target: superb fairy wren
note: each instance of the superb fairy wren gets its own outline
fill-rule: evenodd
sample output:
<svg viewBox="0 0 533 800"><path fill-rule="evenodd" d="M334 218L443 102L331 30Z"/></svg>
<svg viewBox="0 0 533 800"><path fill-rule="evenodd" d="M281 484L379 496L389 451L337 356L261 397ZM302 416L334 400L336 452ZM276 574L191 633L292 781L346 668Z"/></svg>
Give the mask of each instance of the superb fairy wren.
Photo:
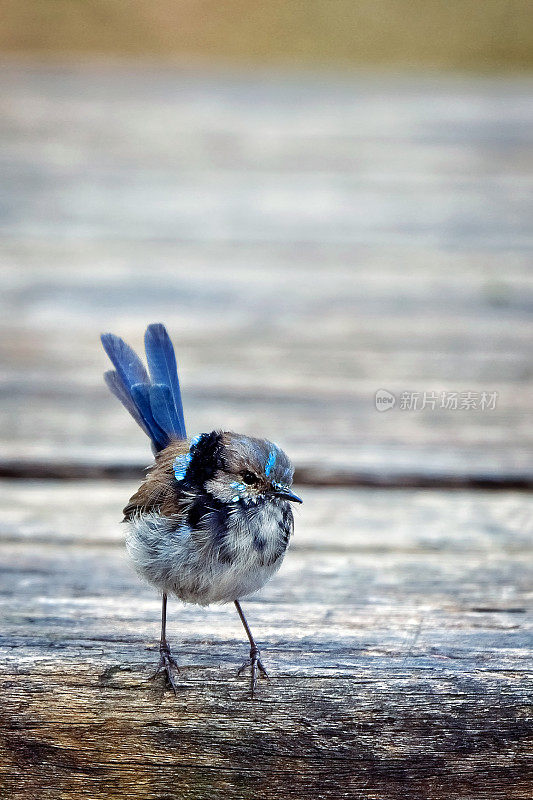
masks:
<svg viewBox="0 0 533 800"><path fill-rule="evenodd" d="M104 374L107 385L150 438L155 458L146 478L124 509L124 519L129 525L127 549L138 572L162 593L162 614L159 665L154 675L161 673L176 693L174 671L178 669L166 637L167 595L172 594L187 602L201 604L234 602L250 643L250 657L238 671L251 667L251 694L255 690L258 671L268 678L255 642L240 605L240 599L259 590L281 565L293 530L293 518L290 502L303 502L292 491L293 468L286 454L272 442L227 431L211 431L187 441L175 355L171 341L163 324L152 324L146 329L145 344L149 373L135 352L119 337L108 333L101 335L102 343L115 369Z"/></svg>

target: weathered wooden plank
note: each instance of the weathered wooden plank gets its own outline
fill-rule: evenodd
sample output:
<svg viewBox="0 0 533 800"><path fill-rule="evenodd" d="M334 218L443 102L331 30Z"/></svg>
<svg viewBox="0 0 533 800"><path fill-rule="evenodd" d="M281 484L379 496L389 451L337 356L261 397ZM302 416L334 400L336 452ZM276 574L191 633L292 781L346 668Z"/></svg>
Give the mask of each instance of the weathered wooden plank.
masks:
<svg viewBox="0 0 533 800"><path fill-rule="evenodd" d="M175 698L159 698L156 689L144 690L125 671L102 671L100 681L77 666L66 679L50 687L46 670L43 674L44 689L31 700L27 675L10 682L12 697L21 711L7 736L7 788L12 797L92 797L103 790L110 797L247 797L258 794L267 798L314 796L332 798L342 797L397 798L409 793L412 798L495 797L516 800L530 797L530 759L527 752L528 721L523 711L517 710L515 693L502 693L498 679L478 693L480 687L465 680L461 686L444 684L438 693L439 714L422 683L408 681L369 687L364 680L340 682L335 694L328 680L315 679L274 694L270 700L250 705L234 687L210 680ZM447 725L450 715L460 720L454 732Z"/></svg>
<svg viewBox="0 0 533 800"><path fill-rule="evenodd" d="M386 553L477 553L485 556L503 553L522 553L531 547L533 528L532 499L529 493L501 492L387 490L297 487L305 503L295 509L296 534L292 542L293 548L327 552ZM87 481L74 482L48 481L0 481L0 503L2 510L0 533L3 543L42 545L122 545L126 529L120 523L122 507L138 486L134 481L115 482ZM98 512L87 515L88 503Z"/></svg>
<svg viewBox="0 0 533 800"><path fill-rule="evenodd" d="M409 291L417 294L415 310L394 299L399 281L385 272L381 288L372 285L371 270L357 269L339 286L326 291L323 278L303 298L299 287L310 279L306 266L278 266L255 278L251 288L243 272L229 266L220 274L225 282L207 298L202 286L213 281L213 271L189 278L190 268L174 268L172 291L169 273L150 304L148 287L133 267L102 289L102 273L89 277L89 261L83 270L71 277L45 269L42 278L55 287L44 311L40 299L31 313L27 297L41 297L36 273L21 281L18 269L9 270L4 284L5 311L1 346L6 370L1 387L4 410L0 430L6 456L35 458L51 453L57 458L91 459L96 455L120 462L126 457L141 465L148 455L143 436L102 385L101 374L107 363L97 341L98 331L113 327L139 346L146 320L164 318L175 338L180 359L189 428L194 432L219 426L262 433L282 442L300 465L315 472L370 471L392 474L421 471L445 475L517 475L530 473L531 418L528 411L531 322L525 313L509 309L514 324L510 331L499 310L482 300L483 269L474 276L477 284L459 322L452 295L448 318L436 308L444 303L442 282L432 295L431 280L439 280L439 270L425 276L422 267L411 277ZM448 410L437 407L413 411L398 408L403 390L440 393L454 389L476 392L499 391L495 410ZM389 412L377 413L373 397L379 387L395 391L399 404ZM123 300L126 284L143 297L143 307L134 312ZM520 272L515 297L528 295L527 277ZM375 310L364 308L369 294L385 292ZM415 313L434 313L423 331ZM113 309L113 319L98 309L105 297ZM276 294L283 297L284 313L271 314L277 306ZM250 299L256 311L248 313ZM180 303L182 291L189 300Z"/></svg>
<svg viewBox="0 0 533 800"><path fill-rule="evenodd" d="M191 75L178 70L26 67L4 66L2 73L2 107L9 158L6 165L12 213L5 216L2 228L11 236L202 241L385 244L474 245L480 247L532 246L527 211L531 181L531 80L479 80L353 77L345 79L319 77Z"/></svg>
<svg viewBox="0 0 533 800"><path fill-rule="evenodd" d="M2 283L0 345L4 366L0 381L3 410L0 435L7 457L127 458L141 465L147 448L119 407L105 393L100 377L105 361L96 342L99 330L113 328L138 345L146 322L163 318L177 339L190 431L227 427L268 435L283 443L303 468L328 475L344 471L493 476L531 474L531 275L531 105L529 80L381 79L187 75L171 69L10 67L0 75L5 206L0 215ZM498 391L497 408L489 412L433 410L375 412L374 392L381 387L394 392Z"/></svg>
<svg viewBox="0 0 533 800"><path fill-rule="evenodd" d="M24 485L17 481L1 483L3 514L0 556L2 635L0 640L2 693L0 780L10 798L92 797L103 792L112 797L246 798L258 794L267 798L312 796L332 798L494 798L524 800L531 794L531 720L529 696L531 669L531 496L524 494L364 491L306 489L293 544L279 574L245 606L273 676L254 703L246 698L246 682L234 674L246 650L238 619L230 607L199 608L171 603L169 630L181 668L177 699L146 679L157 654L158 598L136 579L126 561L116 512L132 485L37 483Z"/></svg>

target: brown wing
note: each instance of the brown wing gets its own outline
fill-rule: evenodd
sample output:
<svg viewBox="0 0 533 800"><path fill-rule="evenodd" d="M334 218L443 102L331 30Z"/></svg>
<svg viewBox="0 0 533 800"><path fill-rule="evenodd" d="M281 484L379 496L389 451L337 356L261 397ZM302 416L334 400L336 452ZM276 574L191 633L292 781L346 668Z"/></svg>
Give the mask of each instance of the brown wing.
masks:
<svg viewBox="0 0 533 800"><path fill-rule="evenodd" d="M171 516L179 511L180 506L173 468L173 462L177 456L188 452L189 446L187 441L173 442L156 456L155 461L146 478L137 491L130 499L123 511L125 522L140 513L146 513L157 510L162 516Z"/></svg>

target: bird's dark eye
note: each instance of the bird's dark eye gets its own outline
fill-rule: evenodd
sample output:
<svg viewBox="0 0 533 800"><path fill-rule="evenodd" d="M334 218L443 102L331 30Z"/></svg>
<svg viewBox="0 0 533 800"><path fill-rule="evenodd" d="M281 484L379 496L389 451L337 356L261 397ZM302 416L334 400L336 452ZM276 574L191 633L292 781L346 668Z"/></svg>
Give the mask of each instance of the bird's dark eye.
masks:
<svg viewBox="0 0 533 800"><path fill-rule="evenodd" d="M242 473L242 477L245 484L251 485L256 484L258 479L256 475L249 471L245 471Z"/></svg>

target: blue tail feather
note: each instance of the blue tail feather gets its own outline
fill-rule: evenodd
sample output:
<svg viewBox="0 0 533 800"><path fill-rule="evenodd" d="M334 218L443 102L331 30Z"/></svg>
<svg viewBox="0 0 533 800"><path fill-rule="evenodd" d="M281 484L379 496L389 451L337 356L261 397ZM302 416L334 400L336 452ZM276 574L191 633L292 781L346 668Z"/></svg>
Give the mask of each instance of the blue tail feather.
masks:
<svg viewBox="0 0 533 800"><path fill-rule="evenodd" d="M133 349L117 336L107 333L101 336L102 344L116 371L110 370L104 374L105 381L111 391L121 402L152 441L155 451L161 451L173 440L186 438L186 434L176 361L172 343L164 326L160 324L148 326L145 336L146 350L150 375Z"/></svg>
<svg viewBox="0 0 533 800"><path fill-rule="evenodd" d="M151 437L151 432L143 416L139 411L133 398L129 391L120 378L117 372L113 370L109 370L104 373L104 379L111 392L116 396L147 435Z"/></svg>
<svg viewBox="0 0 533 800"><path fill-rule="evenodd" d="M102 344L106 352L116 369L123 383L126 387L130 387L135 383L149 383L150 381L148 374L141 360L130 346L119 337L110 333L106 333L101 335Z"/></svg>
<svg viewBox="0 0 533 800"><path fill-rule="evenodd" d="M169 387L161 384L152 384L149 388L149 395L151 410L156 423L166 432L179 439L183 438L181 424L174 412L174 402Z"/></svg>
<svg viewBox="0 0 533 800"><path fill-rule="evenodd" d="M141 413L149 429L149 435L157 452L158 451L165 448L170 440L169 434L158 424L153 415L150 400L150 384L134 384L131 388L131 397L137 408Z"/></svg>
<svg viewBox="0 0 533 800"><path fill-rule="evenodd" d="M175 414L173 416L178 420L178 431L182 438L186 438L184 417L176 361L173 345L164 326L160 324L152 324L147 327L145 334L145 347L149 369L153 385L163 385L168 387L170 391L170 400L174 407Z"/></svg>

